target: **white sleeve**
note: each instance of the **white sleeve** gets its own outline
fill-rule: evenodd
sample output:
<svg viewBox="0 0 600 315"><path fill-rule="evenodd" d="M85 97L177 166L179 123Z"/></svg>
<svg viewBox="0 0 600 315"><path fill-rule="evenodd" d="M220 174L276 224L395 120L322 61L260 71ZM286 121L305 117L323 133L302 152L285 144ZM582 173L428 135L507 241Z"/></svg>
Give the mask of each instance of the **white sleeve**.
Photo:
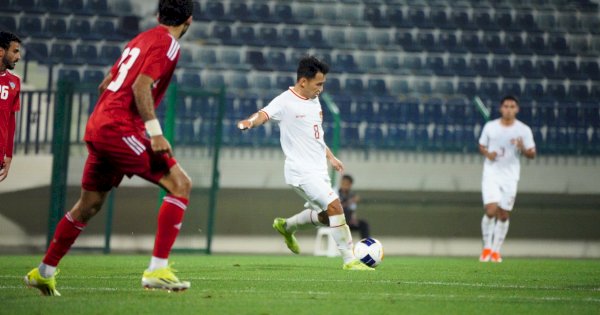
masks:
<svg viewBox="0 0 600 315"><path fill-rule="evenodd" d="M488 136L489 123L486 123L481 133L481 135L479 139L479 144L487 147L489 144L489 134Z"/></svg>
<svg viewBox="0 0 600 315"><path fill-rule="evenodd" d="M534 148L535 148L535 144L532 131L530 127L526 127L525 130L523 141L524 148L527 150Z"/></svg>
<svg viewBox="0 0 600 315"><path fill-rule="evenodd" d="M284 108L283 104L279 99L278 97L274 99L266 106L260 110L266 114L267 114L268 118L276 121L280 121L283 114Z"/></svg>

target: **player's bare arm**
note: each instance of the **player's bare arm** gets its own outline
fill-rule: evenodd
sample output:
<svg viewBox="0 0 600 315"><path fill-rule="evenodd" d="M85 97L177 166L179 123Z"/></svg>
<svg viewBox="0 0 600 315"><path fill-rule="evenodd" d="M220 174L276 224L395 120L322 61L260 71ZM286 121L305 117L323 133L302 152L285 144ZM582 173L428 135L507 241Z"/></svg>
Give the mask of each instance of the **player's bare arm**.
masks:
<svg viewBox="0 0 600 315"><path fill-rule="evenodd" d="M329 161L334 169L339 172L343 172L344 170L344 166L342 162L331 152L329 148L326 148L326 156Z"/></svg>
<svg viewBox="0 0 600 315"><path fill-rule="evenodd" d="M246 119L244 120L239 121L237 125L239 130L247 130L263 124L267 121L268 121L268 117L264 112L260 111L258 111Z"/></svg>
<svg viewBox="0 0 600 315"><path fill-rule="evenodd" d="M151 136L151 144L152 150L156 153L166 153L172 156L172 152L170 144L163 135L161 128L154 111L154 102L151 91L151 87L154 81L151 77L143 74L140 74L136 79L132 87L138 112L145 123L147 133Z"/></svg>
<svg viewBox="0 0 600 315"><path fill-rule="evenodd" d="M528 149L525 148L524 143L522 138L518 138L516 141L516 145L518 149L522 154L524 156L529 159L534 159L536 155L536 152L535 147Z"/></svg>
<svg viewBox="0 0 600 315"><path fill-rule="evenodd" d="M497 156L497 152L491 151L493 152L489 152L486 146L480 145L479 146L479 150L481 154L491 161L493 161L495 160Z"/></svg>
<svg viewBox="0 0 600 315"><path fill-rule="evenodd" d="M12 159L13 158L5 157L3 163L0 163L0 182L2 182L8 175Z"/></svg>
<svg viewBox="0 0 600 315"><path fill-rule="evenodd" d="M102 94L106 89L112 80L112 74L109 72L105 78L103 80L98 87L98 90L99 94Z"/></svg>

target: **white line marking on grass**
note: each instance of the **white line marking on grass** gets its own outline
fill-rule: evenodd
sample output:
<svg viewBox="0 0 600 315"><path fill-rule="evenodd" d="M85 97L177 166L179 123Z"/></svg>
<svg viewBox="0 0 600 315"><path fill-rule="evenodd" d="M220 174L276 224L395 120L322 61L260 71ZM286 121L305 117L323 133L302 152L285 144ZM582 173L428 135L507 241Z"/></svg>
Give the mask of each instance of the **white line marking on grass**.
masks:
<svg viewBox="0 0 600 315"><path fill-rule="evenodd" d="M600 298L593 298L589 297L583 298L576 298L549 296L541 297L511 296L504 296L498 300L498 296L486 295L466 295L444 294L426 294L404 293L375 293L371 292L366 296L356 295L353 299L373 300L373 296L377 296L389 298L401 298L451 300L490 300L495 299L496 301L532 301L536 302L540 301L547 302L587 302L600 303ZM332 296L339 293L339 291L300 291L296 290L288 291L278 291L275 293L269 290L257 290L253 289L239 290L229 290L195 289L191 288L190 290L203 293L240 295L241 294L255 294L263 296L284 295L289 295L297 297L316 295L325 296ZM82 291L128 292L137 292L144 291L144 289L104 287L75 287L68 286L64 287L59 287L60 291L67 291L71 290ZM0 290L9 290L22 289L27 287L21 286L0 286Z"/></svg>

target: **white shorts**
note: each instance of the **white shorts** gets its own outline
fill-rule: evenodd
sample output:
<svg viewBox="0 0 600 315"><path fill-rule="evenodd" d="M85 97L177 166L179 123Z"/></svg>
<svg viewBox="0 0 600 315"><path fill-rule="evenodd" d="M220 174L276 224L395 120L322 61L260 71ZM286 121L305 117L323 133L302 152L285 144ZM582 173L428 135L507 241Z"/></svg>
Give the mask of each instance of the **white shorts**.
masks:
<svg viewBox="0 0 600 315"><path fill-rule="evenodd" d="M517 192L517 185L518 181L501 179L494 177L484 177L482 180L482 192L483 204L485 205L493 203L497 203L500 208L507 211L511 211L513 208Z"/></svg>
<svg viewBox="0 0 600 315"><path fill-rule="evenodd" d="M326 210L330 203L339 198L337 194L331 186L331 182L328 176L311 176L302 179L299 186L290 185L306 202L305 207L320 212Z"/></svg>

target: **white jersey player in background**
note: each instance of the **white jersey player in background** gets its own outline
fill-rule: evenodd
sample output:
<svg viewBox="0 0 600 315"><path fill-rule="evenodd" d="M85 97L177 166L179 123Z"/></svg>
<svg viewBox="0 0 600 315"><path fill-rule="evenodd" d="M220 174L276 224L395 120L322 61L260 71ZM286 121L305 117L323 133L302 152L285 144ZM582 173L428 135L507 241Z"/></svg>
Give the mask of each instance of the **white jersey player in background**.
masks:
<svg viewBox="0 0 600 315"><path fill-rule="evenodd" d="M337 171L343 171L343 163L334 156L325 143L322 125L322 110L318 96L322 92L329 66L311 55L300 59L297 71L297 80L295 84L275 98L264 108L238 123L238 129L245 130L259 126L269 120L273 120L279 123L281 147L286 157L284 171L286 183L292 187L306 202L304 210L287 219L279 218L274 219L273 227L285 238L286 246L297 255L300 250L294 234L297 230L305 227L328 226L332 229L332 235L344 261L343 270L375 270L362 263L354 257L352 236L346 223L341 202L332 187L327 170L327 159Z"/></svg>
<svg viewBox="0 0 600 315"><path fill-rule="evenodd" d="M485 158L482 180L482 194L485 212L481 222L483 241L483 250L480 256L480 262L502 262L500 250L509 228L509 217L514 205L520 173L520 165L519 156L522 155L530 159L535 158L536 154L535 145L531 129L527 125L516 119L519 108L518 100L512 96L505 96L500 103L500 109L501 117L485 124L479 140L479 150Z"/></svg>

